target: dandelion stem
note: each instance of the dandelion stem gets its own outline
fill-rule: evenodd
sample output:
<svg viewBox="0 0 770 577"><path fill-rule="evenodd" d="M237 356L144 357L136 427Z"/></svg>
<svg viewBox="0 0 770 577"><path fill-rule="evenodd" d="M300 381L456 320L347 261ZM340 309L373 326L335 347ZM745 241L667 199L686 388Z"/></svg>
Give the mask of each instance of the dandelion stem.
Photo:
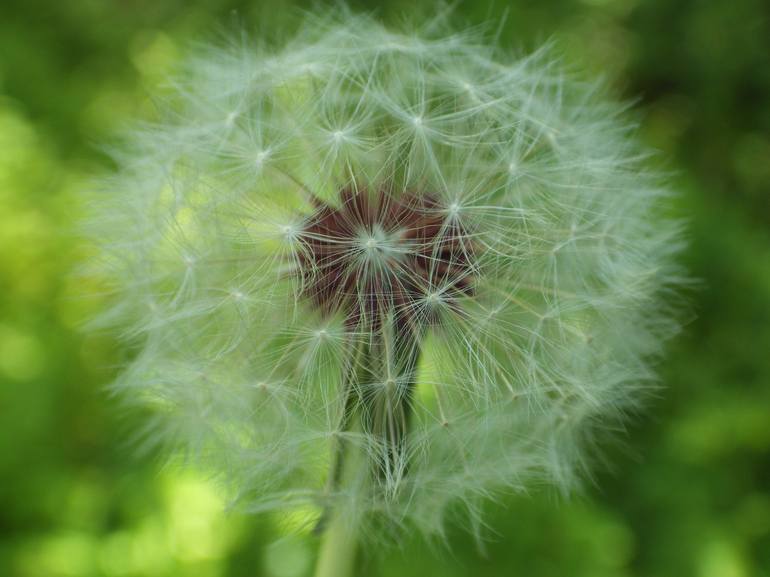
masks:
<svg viewBox="0 0 770 577"><path fill-rule="evenodd" d="M345 449L345 443L341 433L349 429L351 420L357 405L357 400L360 395L360 382L366 345L361 339L351 339L353 351L348 365L345 370L345 374L342 385L342 406L336 431L338 435L332 439L332 445L330 469L324 495L328 498L339 488L344 471ZM328 504L324 510L314 529L315 534L321 534L325 529L332 513Z"/></svg>
<svg viewBox="0 0 770 577"><path fill-rule="evenodd" d="M405 472L405 436L408 430L415 369L420 350L413 332L405 326L398 326L393 334L384 327L368 342L359 341L354 345L352 358L346 370L343 385L343 408L339 422L340 432L348 429L358 401L363 403L363 427L377 436L386 446L381 462L375 461L373 473L387 483ZM316 534L322 534L322 538L315 577L352 577L355 561L357 541L352 529L353 524L339 507L332 509L328 505L315 528ZM347 475L357 468L356 461L345 463L345 445L342 439L336 437L332 450L332 461L326 490L328 495L337 490ZM383 399L372 399L362 392L362 385L382 380L395 383L397 378L403 380L401 393L395 395L389 390Z"/></svg>
<svg viewBox="0 0 770 577"><path fill-rule="evenodd" d="M314 577L353 577L354 569L357 545L357 541L353 533L351 523L338 511L327 527L323 534Z"/></svg>
<svg viewBox="0 0 770 577"><path fill-rule="evenodd" d="M384 384L381 390L375 391L364 399L363 429L377 440L379 453L373 462L375 477L386 491L392 491L407 471L407 437L411 415L412 396L414 387L416 365L420 354L419 342L412 328L392 318L383 324L373 341L370 355L372 366L371 382Z"/></svg>

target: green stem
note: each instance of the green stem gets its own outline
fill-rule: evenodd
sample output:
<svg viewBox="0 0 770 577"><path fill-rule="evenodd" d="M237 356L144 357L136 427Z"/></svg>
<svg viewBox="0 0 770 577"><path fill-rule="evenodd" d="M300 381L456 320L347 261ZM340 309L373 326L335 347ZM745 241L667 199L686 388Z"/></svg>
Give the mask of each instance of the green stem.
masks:
<svg viewBox="0 0 770 577"><path fill-rule="evenodd" d="M342 411L338 432L349 430L358 401L364 404L361 424L364 432L385 443L388 449L379 462L371 463L360 459L345 459L346 445L342 438L334 438L332 448L332 458L326 496L338 491L345 478L351 479L358 468L375 466L373 472L378 475L392 478L403 472L405 440L409 424L412 392L420 349L413 331L406 325L399 325L400 331L395 327L384 327L373 343L357 342L350 366L346 368L342 391ZM315 529L322 532L321 545L314 577L353 577L357 546L357 541L351 520L345 516L338 503L334 509L327 505ZM383 399L367 399L361 389L363 383L374 383L385 379L389 387L396 386L405 387L402 391L389 390ZM387 328L395 328L396 337ZM400 383L396 379L406 381Z"/></svg>
<svg viewBox="0 0 770 577"><path fill-rule="evenodd" d="M315 573L315 577L353 577L357 545L357 541L351 529L351 524L344 517L337 513L327 527L322 536L321 545Z"/></svg>

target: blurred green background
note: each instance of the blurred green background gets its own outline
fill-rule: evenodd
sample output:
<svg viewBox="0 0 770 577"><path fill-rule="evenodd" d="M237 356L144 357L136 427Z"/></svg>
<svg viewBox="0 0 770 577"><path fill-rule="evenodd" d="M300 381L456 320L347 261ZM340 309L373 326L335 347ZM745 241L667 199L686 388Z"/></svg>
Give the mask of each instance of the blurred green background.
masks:
<svg viewBox="0 0 770 577"><path fill-rule="evenodd" d="M662 370L665 387L645 416L631 425L624 443L609 451L612 468L600 471L585 493L565 503L545 489L489 507L489 541L482 553L459 528L450 535L450 548L433 550L412 539L400 550L365 555L361 562L364 575L580 577L739 577L770 576L770 4L767 0L522 0L511 4L480 0L456 4L455 17L461 22L499 24L502 46L525 49L553 36L570 61L592 73L604 73L618 97L639 99L643 139L661 152L682 195L674 209L692 223L686 264L703 285L690 296L696 316L673 345ZM235 21L268 36L298 17L293 4L231 0L2 0L0 7L0 577L113 576L298 577L311 574L317 543L313 537L295 530L290 516L255 519L224 513L215 489L198 475L159 467L156 460L137 458L126 441L133 425L103 392L118 358L117 343L104 336L86 336L78 327L96 305L79 296L88 290L70 273L83 256L71 226L83 212L79 191L110 164L99 149L127 120L148 112L148 93L193 41ZM376 10L385 21L401 21L405 14L435 12L435 6L402 1L351 5Z"/></svg>

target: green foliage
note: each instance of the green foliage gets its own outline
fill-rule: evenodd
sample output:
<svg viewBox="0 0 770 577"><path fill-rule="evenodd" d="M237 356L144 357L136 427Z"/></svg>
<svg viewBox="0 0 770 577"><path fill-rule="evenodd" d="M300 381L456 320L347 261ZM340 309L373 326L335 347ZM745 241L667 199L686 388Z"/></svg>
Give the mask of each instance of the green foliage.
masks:
<svg viewBox="0 0 770 577"><path fill-rule="evenodd" d="M404 552L361 560L368 574L390 575L667 576L740 577L766 574L770 565L770 385L770 107L770 16L763 0L735 0L730 2L607 0L520 2L502 20L502 3L489 0L463 4L456 11L459 20L500 22L500 41L505 47L530 47L552 34L577 65L606 73L620 96L641 98L642 134L675 173L671 180L685 192L676 210L690 220L692 240L686 262L702 286L691 294L696 316L673 347L663 368L665 389L607 458L614 468L599 475L595 488L568 503L543 493L490 506L490 538L483 556L462 532L451 538L451 551L434 554L420 542L408 543ZM120 412L103 391L119 362L116 343L104 336L84 336L78 327L94 305L80 299L84 289L70 272L83 256L69 226L83 213L77 192L109 162L93 145L107 138L128 118L152 112L144 88L156 84L190 40L211 31L212 22L230 23L232 8L268 36L276 25L289 25L295 14L272 3L214 0L193 2L4 0L0 22L0 488L0 576L296 576L309 574L317 544L312 536L293 530L304 522L300 515L256 521L222 512L220 499L206 480L169 469L159 473L153 459L137 459L124 440L140 423L116 418ZM378 10L385 19L399 21L413 2L387 2Z"/></svg>

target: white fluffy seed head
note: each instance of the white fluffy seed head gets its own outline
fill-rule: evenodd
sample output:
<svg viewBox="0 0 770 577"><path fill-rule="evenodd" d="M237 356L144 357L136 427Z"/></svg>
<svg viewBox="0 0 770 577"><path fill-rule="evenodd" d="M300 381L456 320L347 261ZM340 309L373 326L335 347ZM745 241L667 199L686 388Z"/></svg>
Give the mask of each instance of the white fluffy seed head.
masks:
<svg viewBox="0 0 770 577"><path fill-rule="evenodd" d="M235 500L249 510L334 507L363 525L373 517L411 524L428 533L441 532L447 508L461 503L474 519L480 496L546 481L565 491L575 486L599 431L611 428L638 404L655 379L650 365L677 326L672 317L674 290L680 279L672 260L680 247L678 227L659 210L669 191L649 169L621 107L606 101L599 87L567 78L546 49L519 60L495 60L494 50L470 35L398 34L368 18L346 15L345 20L313 19L283 51L265 52L256 48L209 48L188 61L158 123L133 130L117 158L119 169L104 188L89 225L102 249L96 272L111 282L115 295L104 322L120 326L138 352L114 387L156 413L149 438L179 446L223 476ZM429 216L439 232L462 222L461 251L473 253L472 266L461 269L474 289L457 297L438 272L412 301L387 304L383 326L351 325L341 311L319 310L307 292L324 264L308 264L308 226L318 201L339 208L344 190L387 191L386 199L430 195ZM360 382L358 405L389 406L408 397L410 421L404 448L381 476L348 473L338 485L329 482L336 438L344 438L349 452L375 459L389 451L387 440L356 423L345 426L344 380L362 343L377 341L380 354L365 361L376 377ZM386 272L398 282L410 281L409 253L426 249L396 222L324 240L342 245L345 268L360 267L349 290L362 297L362 279ZM420 328L418 340L407 345L393 341L393 317L402 307ZM420 348L413 378L405 380L396 360L404 346ZM385 300L393 287L379 286Z"/></svg>

